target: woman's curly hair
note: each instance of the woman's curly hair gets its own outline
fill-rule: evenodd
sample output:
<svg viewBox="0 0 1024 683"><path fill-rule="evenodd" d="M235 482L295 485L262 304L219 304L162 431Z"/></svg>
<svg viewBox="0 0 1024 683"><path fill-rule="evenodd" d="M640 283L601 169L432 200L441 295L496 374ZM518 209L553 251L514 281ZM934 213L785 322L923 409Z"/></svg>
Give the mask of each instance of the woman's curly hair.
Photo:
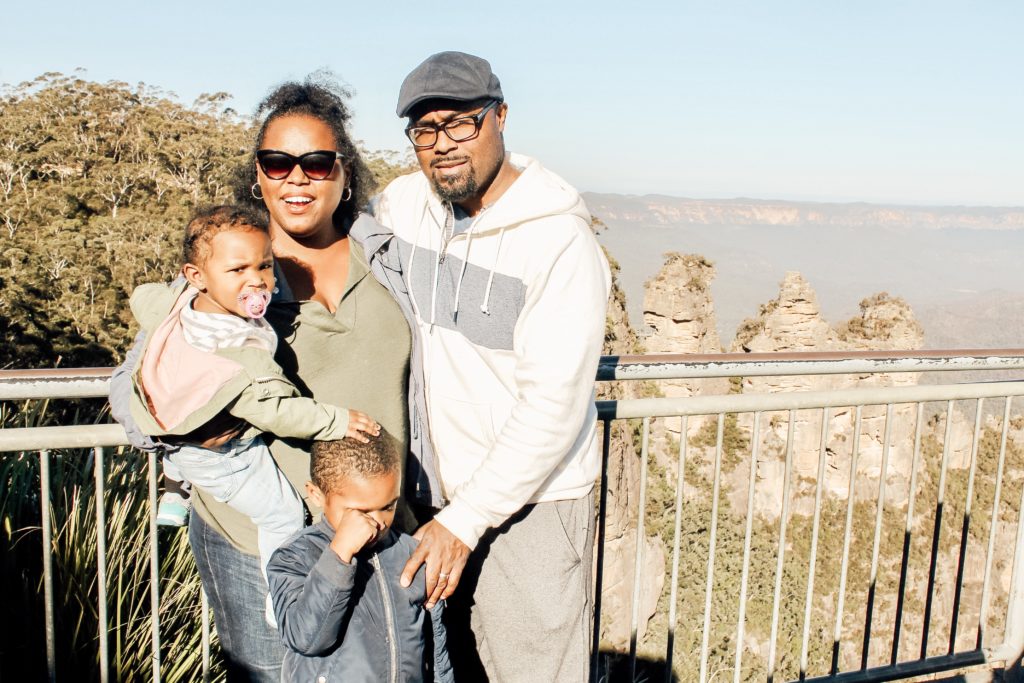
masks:
<svg viewBox="0 0 1024 683"><path fill-rule="evenodd" d="M278 118L291 115L307 115L322 121L332 130L337 148L344 156L342 162L348 172L348 184L352 191L351 199L340 203L333 215L334 226L345 233L361 209L365 207L374 189L374 179L360 152L348 130L352 115L346 102L352 95L329 71L319 71L309 75L303 82L286 82L273 89L258 105L255 116L259 126L250 160L245 170L245 179L238 182L235 193L238 200L253 204L250 188L257 180L255 168L255 152L261 148L269 124Z"/></svg>

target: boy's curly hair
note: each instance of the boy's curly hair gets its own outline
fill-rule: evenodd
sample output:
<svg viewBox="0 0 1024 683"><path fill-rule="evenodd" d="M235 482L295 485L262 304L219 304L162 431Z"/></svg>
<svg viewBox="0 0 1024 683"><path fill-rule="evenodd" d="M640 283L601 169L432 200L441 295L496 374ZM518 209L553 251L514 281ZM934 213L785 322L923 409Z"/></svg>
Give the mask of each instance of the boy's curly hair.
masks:
<svg viewBox="0 0 1024 683"><path fill-rule="evenodd" d="M210 254L210 245L216 235L229 230L247 230L268 232L268 220L263 214L248 207L236 205L215 205L198 209L187 225L182 244L182 263L190 263L200 265L206 261Z"/></svg>
<svg viewBox="0 0 1024 683"><path fill-rule="evenodd" d="M325 494L338 491L346 479L356 476L364 478L373 478L400 471L401 459L397 441L383 429L378 437L370 436L368 444L349 438L333 441L317 441L313 443L310 468L312 483Z"/></svg>

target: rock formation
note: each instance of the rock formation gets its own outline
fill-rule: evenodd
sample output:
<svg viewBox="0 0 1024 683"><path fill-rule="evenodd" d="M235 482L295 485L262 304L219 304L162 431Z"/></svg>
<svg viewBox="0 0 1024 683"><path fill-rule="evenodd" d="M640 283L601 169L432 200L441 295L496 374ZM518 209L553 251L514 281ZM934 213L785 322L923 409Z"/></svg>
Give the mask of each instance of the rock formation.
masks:
<svg viewBox="0 0 1024 683"><path fill-rule="evenodd" d="M815 292L799 273L791 271L787 273L780 285L779 296L761 307L757 316L744 322L738 331L732 346L732 351L763 352L831 350L839 347L838 335L822 317ZM801 383L805 382L805 378L798 378Z"/></svg>
<svg viewBox="0 0 1024 683"><path fill-rule="evenodd" d="M757 316L742 323L731 350L754 352L904 350L920 349L923 344L923 330L905 301L882 292L861 301L860 314L834 328L822 318L815 293L798 272L788 272L780 285L779 297L762 306ZM763 415L761 431L763 461L758 464L758 480L755 491L757 512L772 519L781 511L782 478L788 422L787 412ZM920 380L916 372L866 375L830 375L744 378L743 393L770 393L800 391L834 391L854 387L915 385ZM903 505L907 498L913 456L917 406L895 405L893 410L886 492L887 504ZM794 473L797 483L796 512L809 514L821 447L821 410L797 411L794 429ZM856 422L855 408L832 408L826 442L825 492L841 498L848 496ZM855 479L858 499L873 499L877 493L884 453L886 406L863 406ZM973 429L958 410L953 410L950 467L962 468L968 465ZM753 426L752 415L741 416L740 426L748 436ZM944 435L944 415L930 427ZM744 498L746 490L732 492L736 499Z"/></svg>
<svg viewBox="0 0 1024 683"><path fill-rule="evenodd" d="M648 353L686 353L693 354L716 353L721 351L721 344L716 330L714 307L710 292L710 284L715 274L714 265L698 255L686 255L674 252L665 254L666 261L658 274L646 284L646 292L644 300L644 321L654 332L644 340Z"/></svg>
<svg viewBox="0 0 1024 683"><path fill-rule="evenodd" d="M645 284L644 321L653 332L643 340L646 352L653 354L711 354L721 352L722 348L717 331L714 307L710 285L715 275L714 265L701 256L671 252L665 255L665 263L657 275ZM729 392L729 381L725 378L707 379L683 379L658 381L658 388L663 396L672 398L693 396L700 394L724 394ZM673 450L666 438L666 431L679 438L680 423L678 419L655 421L652 425L652 452L667 471L674 471L663 455ZM688 424L689 437L697 434L705 421L695 417Z"/></svg>

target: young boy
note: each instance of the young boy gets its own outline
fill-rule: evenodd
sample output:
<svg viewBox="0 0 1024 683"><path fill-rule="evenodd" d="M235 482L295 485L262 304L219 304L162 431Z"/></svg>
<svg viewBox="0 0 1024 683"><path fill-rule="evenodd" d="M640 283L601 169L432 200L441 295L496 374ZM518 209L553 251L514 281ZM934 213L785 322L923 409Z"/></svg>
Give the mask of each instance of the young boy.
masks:
<svg viewBox="0 0 1024 683"><path fill-rule="evenodd" d="M274 287L273 258L266 219L242 207L218 206L199 211L187 225L183 246L182 278L170 284L149 284L138 287L131 297L132 311L147 335L140 362L133 373L132 415L142 431L151 436L176 436L188 442L226 414L245 424L243 433L214 450L187 442L167 457L183 478L252 519L256 525L262 567L280 544L303 527L304 514L301 500L278 468L260 434L309 439L367 438L360 432L375 435L380 428L362 412L319 403L301 395L273 359L278 340L275 331L263 318ZM273 623L268 594L268 621Z"/></svg>
<svg viewBox="0 0 1024 683"><path fill-rule="evenodd" d="M311 481L305 485L311 500L323 508L323 519L291 539L274 553L268 566L271 593L281 635L288 649L284 657L282 681L427 681L448 682L453 680L441 622L442 602L429 611L424 608L426 597L424 570L420 571L407 589L399 586L400 573L418 542L391 529L399 499L401 458L394 439L385 432L367 443L350 440L314 443L312 450ZM428 615L433 632L433 656L427 661L425 628Z"/></svg>

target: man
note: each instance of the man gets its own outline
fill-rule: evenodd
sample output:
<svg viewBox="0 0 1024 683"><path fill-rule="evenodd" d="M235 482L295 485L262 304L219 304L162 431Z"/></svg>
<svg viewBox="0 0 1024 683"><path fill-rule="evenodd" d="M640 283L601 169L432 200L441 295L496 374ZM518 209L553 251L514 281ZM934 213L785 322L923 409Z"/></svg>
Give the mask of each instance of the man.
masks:
<svg viewBox="0 0 1024 683"><path fill-rule="evenodd" d="M412 458L407 472L408 498L429 508L433 517L414 534L421 543L403 572L404 585L425 562L430 604L455 594L450 609L467 608L480 660L464 661L468 643L451 634L453 660L460 680L483 680L479 665L493 681L579 681L587 679L591 616L590 597L594 518L593 487L600 465L592 387L603 337L610 277L606 260L590 229L590 216L577 192L534 160L505 151L503 135L508 110L499 81L483 58L445 51L430 57L410 73L401 86L397 114L408 119L407 131L422 171L393 180L373 204L375 219L358 221L351 234L363 243L374 273L400 301L414 334L410 396Z"/></svg>

